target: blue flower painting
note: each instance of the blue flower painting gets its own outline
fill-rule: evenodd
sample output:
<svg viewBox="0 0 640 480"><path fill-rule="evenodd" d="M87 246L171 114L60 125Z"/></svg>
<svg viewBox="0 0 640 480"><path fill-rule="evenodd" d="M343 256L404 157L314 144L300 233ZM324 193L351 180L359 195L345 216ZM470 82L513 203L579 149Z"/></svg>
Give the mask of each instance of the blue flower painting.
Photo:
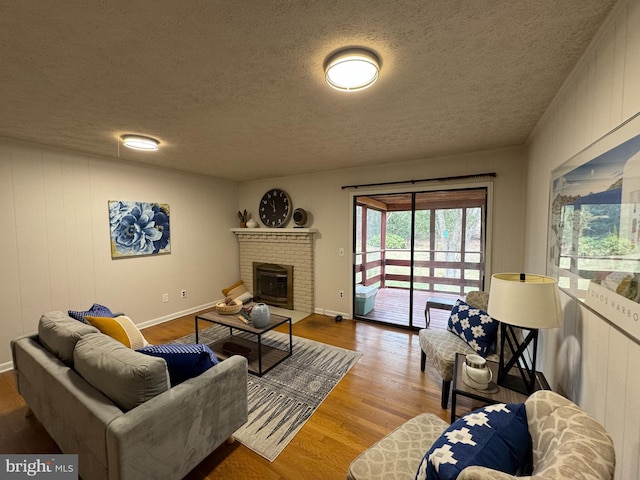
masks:
<svg viewBox="0 0 640 480"><path fill-rule="evenodd" d="M109 201L109 215L112 258L170 253L170 242L169 205L165 204L127 201Z"/></svg>

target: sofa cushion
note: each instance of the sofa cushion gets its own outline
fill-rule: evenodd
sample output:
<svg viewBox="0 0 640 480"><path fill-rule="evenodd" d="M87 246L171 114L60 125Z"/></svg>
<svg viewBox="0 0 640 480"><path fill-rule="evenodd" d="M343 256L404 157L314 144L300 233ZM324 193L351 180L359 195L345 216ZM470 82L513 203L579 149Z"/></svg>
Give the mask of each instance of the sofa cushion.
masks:
<svg viewBox="0 0 640 480"><path fill-rule="evenodd" d="M153 356L162 358L166 361L172 387L186 380L197 376L219 363L219 361L214 352L205 344L163 344L139 349L138 352Z"/></svg>
<svg viewBox="0 0 640 480"><path fill-rule="evenodd" d="M38 334L40 343L50 352L57 357L68 366L73 367L73 352L77 342L84 335L99 332L96 328L90 325L79 322L61 311L52 311L41 316L38 326Z"/></svg>
<svg viewBox="0 0 640 480"><path fill-rule="evenodd" d="M126 347L121 343L110 337L101 333L84 335L77 343L74 353L75 370L89 383L109 398L123 411L127 411L162 393L170 388L169 378L166 363L163 359L142 354Z"/></svg>
<svg viewBox="0 0 640 480"><path fill-rule="evenodd" d="M85 322L95 327L103 333L117 340L127 347L135 350L149 345L140 331L130 318L126 316L120 316L112 318L108 317L93 316L87 315L85 318Z"/></svg>
<svg viewBox="0 0 640 480"><path fill-rule="evenodd" d="M488 355L495 343L499 322L494 319L481 309L472 307L462 300L457 300L451 312L448 322L448 330L458 335L469 344L474 351L484 357Z"/></svg>
<svg viewBox="0 0 640 480"><path fill-rule="evenodd" d="M525 408L524 404L495 404L476 410L455 421L428 450L419 466L416 479L430 479L454 480L465 467L473 465L486 467L513 475L522 467L531 450L531 438L529 434Z"/></svg>
<svg viewBox="0 0 640 480"><path fill-rule="evenodd" d="M108 307L95 303L91 308L86 311L79 311L69 310L68 313L69 316L79 321L84 322L87 315L102 317L113 317L115 316Z"/></svg>

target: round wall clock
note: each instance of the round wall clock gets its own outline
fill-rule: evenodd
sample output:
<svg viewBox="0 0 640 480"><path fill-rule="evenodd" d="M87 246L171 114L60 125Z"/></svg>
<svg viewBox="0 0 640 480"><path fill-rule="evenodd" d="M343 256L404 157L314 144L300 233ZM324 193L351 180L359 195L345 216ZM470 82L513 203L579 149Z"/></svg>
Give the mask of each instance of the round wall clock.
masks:
<svg viewBox="0 0 640 480"><path fill-rule="evenodd" d="M259 205L259 215L263 224L268 227L282 227L287 221L291 213L291 203L290 198L285 191L276 188L268 191L263 195Z"/></svg>

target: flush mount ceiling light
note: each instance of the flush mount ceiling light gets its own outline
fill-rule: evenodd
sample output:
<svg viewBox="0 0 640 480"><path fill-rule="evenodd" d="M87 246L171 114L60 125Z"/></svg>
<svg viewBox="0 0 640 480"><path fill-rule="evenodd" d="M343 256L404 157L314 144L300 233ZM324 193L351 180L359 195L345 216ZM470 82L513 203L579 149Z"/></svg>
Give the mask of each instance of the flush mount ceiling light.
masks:
<svg viewBox="0 0 640 480"><path fill-rule="evenodd" d="M159 141L153 138L137 135L123 135L121 138L123 143L126 147L138 150L153 151L158 150L159 146Z"/></svg>
<svg viewBox="0 0 640 480"><path fill-rule="evenodd" d="M325 63L325 78L328 84L333 88L342 91L356 91L366 89L375 83L379 75L380 61L376 54L369 50L360 48L350 48L339 51L328 58Z"/></svg>

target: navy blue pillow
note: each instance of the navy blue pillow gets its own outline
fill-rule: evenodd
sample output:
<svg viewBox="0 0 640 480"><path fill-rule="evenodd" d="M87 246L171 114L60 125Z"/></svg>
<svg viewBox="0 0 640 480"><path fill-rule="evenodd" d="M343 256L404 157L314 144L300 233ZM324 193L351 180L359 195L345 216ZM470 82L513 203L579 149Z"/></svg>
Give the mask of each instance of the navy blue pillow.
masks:
<svg viewBox="0 0 640 480"><path fill-rule="evenodd" d="M476 410L454 422L432 446L426 453L416 473L416 480L455 480L460 472L468 466L483 466L513 475L523 466L531 449L531 439L528 429L525 406L521 403L514 404L500 404L492 405Z"/></svg>
<svg viewBox="0 0 640 480"><path fill-rule="evenodd" d="M85 311L77 311L69 310L68 315L73 318L86 324L85 317L86 316L115 318L115 316L108 307L98 304L93 304L89 310Z"/></svg>
<svg viewBox="0 0 640 480"><path fill-rule="evenodd" d="M499 322L494 319L481 309L473 307L463 301L458 299L451 312L448 322L448 330L460 336L473 349L481 356L486 357L492 350L497 334Z"/></svg>
<svg viewBox="0 0 640 480"><path fill-rule="evenodd" d="M137 352L165 359L168 369L171 385L174 386L190 378L196 377L210 368L219 363L219 361L214 352L205 344L165 344L145 347L137 350Z"/></svg>

